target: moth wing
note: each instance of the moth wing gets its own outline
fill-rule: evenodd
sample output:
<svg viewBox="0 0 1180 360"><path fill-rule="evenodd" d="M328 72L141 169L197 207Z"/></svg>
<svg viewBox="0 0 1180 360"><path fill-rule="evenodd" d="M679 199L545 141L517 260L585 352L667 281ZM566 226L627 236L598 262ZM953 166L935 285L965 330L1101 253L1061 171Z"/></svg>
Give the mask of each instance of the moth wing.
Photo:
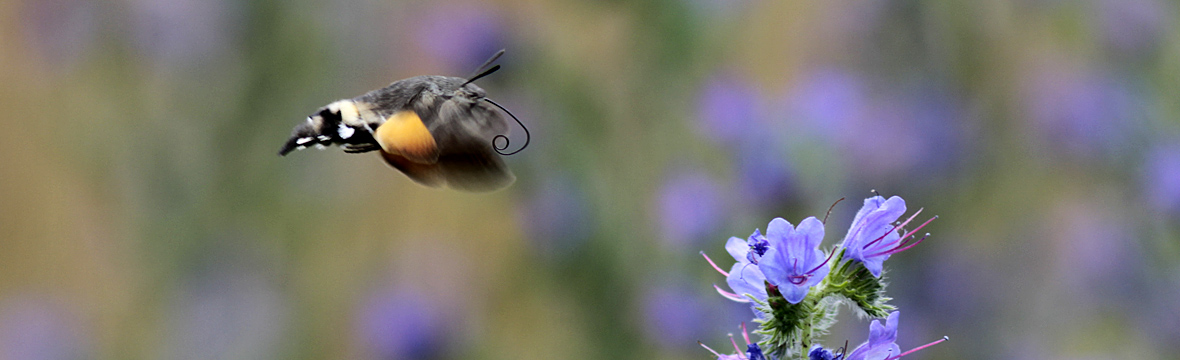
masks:
<svg viewBox="0 0 1180 360"><path fill-rule="evenodd" d="M382 158L390 165L404 174L416 183L431 187L441 187L446 184L446 180L441 170L441 167L436 164L425 164L412 161L400 155L381 151Z"/></svg>
<svg viewBox="0 0 1180 360"><path fill-rule="evenodd" d="M482 147L470 149L466 152L452 152L440 156L437 162L429 164L415 162L403 156L382 151L382 157L390 165L403 173L412 180L425 186L436 187L446 186L458 190L474 192L485 192L497 190L506 187L515 181L515 177L496 153L489 148Z"/></svg>
<svg viewBox="0 0 1180 360"><path fill-rule="evenodd" d="M374 137L385 153L398 155L410 161L423 164L428 164L436 162L440 153L440 148L435 138L414 110L404 110L395 113L387 118L374 132Z"/></svg>
<svg viewBox="0 0 1180 360"><path fill-rule="evenodd" d="M422 107L416 111L405 111L414 114L424 114L418 121L428 129L435 146L436 156L430 162L422 161L427 159L409 156L405 150L382 152L387 163L401 171L413 180L421 184L434 187L445 186L461 191L483 192L496 190L506 187L515 181L515 177L492 147L492 138L507 131L507 124L501 115L484 103L465 100L434 98L421 98ZM403 134L412 132L399 130L398 124L390 128L390 134ZM423 137L422 129L415 126L413 133L420 134L414 137ZM406 143L404 140L390 141L386 143ZM386 128L384 123L378 130ZM395 121L407 121L403 118Z"/></svg>
<svg viewBox="0 0 1180 360"><path fill-rule="evenodd" d="M488 103L483 101L475 101L468 99L451 99L441 103L437 109L438 123L432 124L431 129L437 138L450 137L446 140L464 141L468 138L474 138L486 142L490 145L493 138L497 135L506 135L508 128L508 123L502 114Z"/></svg>

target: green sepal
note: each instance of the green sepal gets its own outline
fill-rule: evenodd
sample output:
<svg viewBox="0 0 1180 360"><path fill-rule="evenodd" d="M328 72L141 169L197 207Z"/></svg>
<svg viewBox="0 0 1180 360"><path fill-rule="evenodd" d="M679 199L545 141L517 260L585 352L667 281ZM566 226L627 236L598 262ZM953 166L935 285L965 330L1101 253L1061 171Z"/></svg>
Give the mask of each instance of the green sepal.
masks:
<svg viewBox="0 0 1180 360"><path fill-rule="evenodd" d="M874 277L871 273L861 262L850 259L841 259L825 281L826 285L825 291L838 298L842 302L848 303L860 317L884 318L897 308L887 303L892 298L885 296L886 283L883 278Z"/></svg>

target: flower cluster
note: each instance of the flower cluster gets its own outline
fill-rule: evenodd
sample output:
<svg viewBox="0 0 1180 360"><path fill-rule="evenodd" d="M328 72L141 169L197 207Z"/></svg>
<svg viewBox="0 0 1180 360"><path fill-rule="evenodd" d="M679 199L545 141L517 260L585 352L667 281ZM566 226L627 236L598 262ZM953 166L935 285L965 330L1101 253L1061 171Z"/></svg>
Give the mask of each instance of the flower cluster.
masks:
<svg viewBox="0 0 1180 360"><path fill-rule="evenodd" d="M750 304L760 328L753 332L762 336L760 341L751 343L743 325L743 332L749 348L743 353L734 341L736 353L732 355L715 354L720 359L776 359L798 358L814 360L892 360L947 339L942 339L904 353L895 342L899 313L884 294L883 264L891 255L907 250L920 243L930 234L916 239L915 234L938 216L933 217L910 230L905 229L922 211L921 209L899 222L907 210L903 198L874 196L865 200L842 241L826 253L820 246L824 236L824 222L812 216L803 220L796 226L781 218L774 218L767 227L765 236L758 230L745 239L731 237L724 247L736 261L727 272L702 252L709 264L726 277L730 291L714 286L721 295L731 300ZM848 305L862 316L886 319L884 326L877 319L872 322L868 341L849 351L845 347L832 351L814 342L816 338L826 334L842 304Z"/></svg>

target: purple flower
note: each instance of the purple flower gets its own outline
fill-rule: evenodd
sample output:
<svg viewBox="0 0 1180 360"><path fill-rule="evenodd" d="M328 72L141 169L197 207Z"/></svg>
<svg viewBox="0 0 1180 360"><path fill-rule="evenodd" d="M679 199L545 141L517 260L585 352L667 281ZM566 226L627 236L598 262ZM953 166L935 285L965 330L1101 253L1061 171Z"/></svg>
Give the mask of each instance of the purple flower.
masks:
<svg viewBox="0 0 1180 360"><path fill-rule="evenodd" d="M868 341L860 345L850 352L844 360L884 360L901 354L900 347L895 343L897 334L899 311L894 311L886 318L886 323L883 327L878 320L873 320L870 326L870 333Z"/></svg>
<svg viewBox="0 0 1180 360"><path fill-rule="evenodd" d="M767 357L763 353L761 349L757 343L749 343L747 347L746 355L748 360L767 360Z"/></svg>
<svg viewBox="0 0 1180 360"><path fill-rule="evenodd" d="M721 354L704 344L699 342L698 344L716 356L718 360L767 360L767 358L757 343L751 342L744 323L741 326L742 332L742 336L747 344L747 349L744 357L741 349L733 338L733 334L728 334L732 345L735 350L735 354L729 355L725 354Z"/></svg>
<svg viewBox="0 0 1180 360"><path fill-rule="evenodd" d="M787 301L793 304L801 302L811 287L819 283L831 270L826 266L827 261L822 250L818 249L824 234L823 224L813 216L801 221L797 229L783 218L774 218L768 226L767 237L770 247L759 266L769 282L777 287Z"/></svg>
<svg viewBox="0 0 1180 360"><path fill-rule="evenodd" d="M843 354L836 355L830 350L826 349L819 345L814 345L808 355L809 360L843 360Z"/></svg>
<svg viewBox="0 0 1180 360"><path fill-rule="evenodd" d="M904 200L896 195L886 200L879 195L865 200L864 205L857 213L842 245L845 250L844 258L860 261L876 277L880 277L883 267L883 263L892 254L906 250L922 241L921 239L913 243L909 243L910 236L937 217L932 218L915 229L901 236L898 231L922 211L920 210L900 225L892 225L907 210Z"/></svg>
<svg viewBox="0 0 1180 360"><path fill-rule="evenodd" d="M727 283L733 291L744 299L746 294L752 295L759 300L765 301L768 296L765 286L766 278L758 266L760 260L769 248L769 242L756 230L746 241L732 236L726 244L726 249L737 262L732 267L727 276Z"/></svg>

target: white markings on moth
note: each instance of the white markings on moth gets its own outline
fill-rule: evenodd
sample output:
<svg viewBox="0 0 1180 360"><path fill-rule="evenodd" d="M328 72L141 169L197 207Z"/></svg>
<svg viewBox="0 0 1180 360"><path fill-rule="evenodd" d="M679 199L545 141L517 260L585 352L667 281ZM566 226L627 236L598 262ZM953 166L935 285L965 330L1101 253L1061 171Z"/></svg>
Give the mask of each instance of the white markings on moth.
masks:
<svg viewBox="0 0 1180 360"><path fill-rule="evenodd" d="M303 137L305 138L300 138L296 140L296 144L298 145L302 145L307 143L313 140L313 138L309 137Z"/></svg>
<svg viewBox="0 0 1180 360"><path fill-rule="evenodd" d="M339 135L342 139L348 139L354 134L355 130L352 128L342 123L338 127L337 131Z"/></svg>
<svg viewBox="0 0 1180 360"><path fill-rule="evenodd" d="M317 150L322 150L326 148L327 147L322 144L318 143L313 146L315 146Z"/></svg>
<svg viewBox="0 0 1180 360"><path fill-rule="evenodd" d="M300 145L295 148L298 150L302 150L307 148L307 146L305 145Z"/></svg>
<svg viewBox="0 0 1180 360"><path fill-rule="evenodd" d="M327 141L331 139L331 137L324 135L319 135L318 138L321 141Z"/></svg>
<svg viewBox="0 0 1180 360"><path fill-rule="evenodd" d="M349 125L357 125L360 121L360 110L355 102L348 99L336 101L328 105L328 109L333 112L338 114L341 118L342 122Z"/></svg>

